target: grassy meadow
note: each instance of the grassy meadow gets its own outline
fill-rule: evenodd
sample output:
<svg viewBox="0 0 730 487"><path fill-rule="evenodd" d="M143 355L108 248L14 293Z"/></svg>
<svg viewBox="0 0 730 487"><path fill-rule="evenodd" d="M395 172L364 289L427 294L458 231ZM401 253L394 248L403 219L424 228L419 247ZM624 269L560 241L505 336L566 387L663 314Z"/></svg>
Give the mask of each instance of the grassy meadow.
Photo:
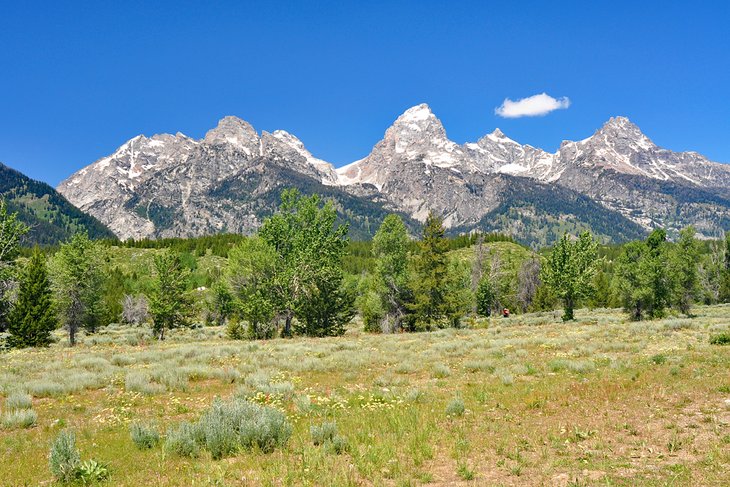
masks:
<svg viewBox="0 0 730 487"><path fill-rule="evenodd" d="M74 430L82 459L93 458L109 467L109 485L334 485L728 485L730 481L730 347L709 344L711 335L730 330L730 306L697 307L696 317L632 323L618 310L579 310L577 322L563 324L556 312L477 320L465 328L413 334L381 335L364 334L356 323L343 337L316 339L299 338L264 341L230 341L221 327L174 330L167 341L158 344L147 329L113 325L69 348L63 339L49 348L5 352L0 363L0 484L5 485L53 485L48 466L49 443L63 430ZM216 398L242 397L283 410L293 429L288 444L269 453L248 449L215 461L205 450L196 458L181 457L163 446L166 432L183 421L196 421ZM130 428L138 422L158 430L163 442L139 450L130 437ZM312 440L325 428L335 429L340 440L334 448Z"/></svg>

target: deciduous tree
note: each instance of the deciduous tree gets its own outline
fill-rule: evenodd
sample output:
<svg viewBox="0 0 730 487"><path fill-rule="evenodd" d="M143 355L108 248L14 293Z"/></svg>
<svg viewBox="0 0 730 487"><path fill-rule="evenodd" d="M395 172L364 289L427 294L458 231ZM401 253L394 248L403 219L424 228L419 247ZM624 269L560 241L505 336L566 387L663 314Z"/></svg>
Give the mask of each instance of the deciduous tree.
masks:
<svg viewBox="0 0 730 487"><path fill-rule="evenodd" d="M593 276L597 267L597 244L589 232L584 232L576 239L572 239L566 232L554 248L546 264L543 268L542 279L554 292L557 297L562 301L564 309L563 321L574 320L574 309L579 300L591 296L593 290L592 286Z"/></svg>

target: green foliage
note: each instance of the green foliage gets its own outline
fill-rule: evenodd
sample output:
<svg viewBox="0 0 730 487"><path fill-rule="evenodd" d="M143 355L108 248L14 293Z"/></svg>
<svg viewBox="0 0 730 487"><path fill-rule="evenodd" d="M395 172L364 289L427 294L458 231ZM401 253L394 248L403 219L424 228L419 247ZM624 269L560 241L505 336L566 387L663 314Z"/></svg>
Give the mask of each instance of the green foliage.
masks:
<svg viewBox="0 0 730 487"><path fill-rule="evenodd" d="M160 440L160 434L154 426L140 423L133 423L130 427L130 436L137 448L141 450L150 449L156 446Z"/></svg>
<svg viewBox="0 0 730 487"><path fill-rule="evenodd" d="M347 245L347 225L336 226L337 214L331 202L323 203L318 195L303 198L295 189L282 192L282 203L279 212L266 219L258 235L274 250L276 272L273 279L272 293L266 299L274 305L274 310L285 318L284 336L290 335L292 319L295 315L299 323L297 331L309 336L324 336L341 334L353 315L354 293L343 285L343 274L342 261Z"/></svg>
<svg viewBox="0 0 730 487"><path fill-rule="evenodd" d="M29 428L35 425L37 420L37 415L35 411L31 409L17 409L6 411L0 417L0 425L5 429L25 428Z"/></svg>
<svg viewBox="0 0 730 487"><path fill-rule="evenodd" d="M447 404L445 412L447 416L458 417L463 415L465 411L465 405L463 399L459 397L455 397Z"/></svg>
<svg viewBox="0 0 730 487"><path fill-rule="evenodd" d="M17 221L23 223L29 230L23 239L25 245L52 245L67 240L74 234L80 232L86 232L93 238L113 238L114 234L95 218L72 205L60 194L48 184L33 180L22 174L0 163L0 198L6 201L7 207L10 212L17 213Z"/></svg>
<svg viewBox="0 0 730 487"><path fill-rule="evenodd" d="M412 280L412 287L414 291L414 301L407 306L416 315L411 331L415 329L421 330L444 326L453 318L453 311L448 300L448 295L450 284L448 249L448 243L444 236L443 219L430 212L424 227L422 239L419 243L419 251L414 261L414 274Z"/></svg>
<svg viewBox="0 0 730 487"><path fill-rule="evenodd" d="M197 437L197 429L195 425L187 422L182 422L175 427L168 429L165 440L164 448L166 452L175 454L182 457L197 458L200 454L201 449Z"/></svg>
<svg viewBox="0 0 730 487"><path fill-rule="evenodd" d="M658 318L663 316L666 308L670 302L671 282L668 270L668 254L665 230L658 229L653 231L645 242L631 242L625 245L621 254L616 261L614 277L614 287L624 309L635 320L640 320L645 317Z"/></svg>
<svg viewBox="0 0 730 487"><path fill-rule="evenodd" d="M695 235L695 229L691 226L682 229L670 256L669 267L670 278L672 282L672 301L682 313L689 316L691 312L691 306L701 292L699 270L700 251Z"/></svg>
<svg viewBox="0 0 730 487"><path fill-rule="evenodd" d="M722 265L722 269L720 273L719 298L719 301L725 303L730 303L730 231L725 234Z"/></svg>
<svg viewBox="0 0 730 487"><path fill-rule="evenodd" d="M5 401L5 405L6 409L11 410L28 409L32 408L32 398L29 394L20 392L16 392L11 394L7 397Z"/></svg>
<svg viewBox="0 0 730 487"><path fill-rule="evenodd" d="M234 297L227 283L223 280L219 280L214 283L211 289L211 296L208 302L208 312L206 322L210 324L223 325L227 323L235 313L236 305Z"/></svg>
<svg viewBox="0 0 730 487"><path fill-rule="evenodd" d="M46 346L51 343L51 333L57 326L56 318L53 307L51 286L46 267L45 257L37 249L26 265L21 276L17 300L10 316L9 329L11 346L18 347L25 347Z"/></svg>
<svg viewBox="0 0 730 487"><path fill-rule="evenodd" d="M292 428L283 413L276 409L243 400L234 400L227 402L216 399L211 408L207 410L195 424L183 423L176 429L167 434L166 450L185 456L197 457L201 448L207 449L215 460L234 454L241 449L257 449L265 453L270 453L287 443L292 433Z"/></svg>
<svg viewBox="0 0 730 487"><path fill-rule="evenodd" d="M333 439L337 434L337 426L335 422L323 422L322 424L310 426L310 434L314 445L317 446L323 445L328 442L333 440Z"/></svg>
<svg viewBox="0 0 730 487"><path fill-rule="evenodd" d="M97 242L91 241L86 233L80 233L73 236L69 242L63 244L50 263L53 286L55 291L57 308L61 322L69 332L69 341L72 347L75 343L77 330L83 326L88 332L94 332L101 324L103 317L101 294L104 272L105 251Z"/></svg>
<svg viewBox="0 0 730 487"><path fill-rule="evenodd" d="M29 228L23 223L19 221L17 213L9 213L4 199L0 198L0 332L4 332L8 326L8 320L11 309L11 291L15 274L15 260L19 251L19 243L21 238L28 232Z"/></svg>
<svg viewBox="0 0 730 487"><path fill-rule="evenodd" d="M81 462L79 451L77 450L75 440L75 433L65 430L60 432L53 442L51 446L49 457L49 465L51 472L58 481L62 483L68 483L76 479Z"/></svg>
<svg viewBox="0 0 730 487"><path fill-rule="evenodd" d="M489 275L484 275L478 284L476 295L477 313L482 316L490 316L492 311L497 303L495 290Z"/></svg>
<svg viewBox="0 0 730 487"><path fill-rule="evenodd" d="M588 232L584 232L576 240L572 240L567 233L558 241L542 271L542 281L551 288L555 295L563 302L564 310L563 321L574 320L574 308L580 299L591 297L593 290L593 277L597 268L597 244Z"/></svg>
<svg viewBox="0 0 730 487"><path fill-rule="evenodd" d="M712 336L710 339L710 344L715 345L730 345L730 333L723 333Z"/></svg>
<svg viewBox="0 0 730 487"><path fill-rule="evenodd" d="M153 330L159 339L163 341L165 331L176 327L188 325L192 306L192 301L187 291L190 272L188 268L183 265L180 255L168 250L154 256L154 267L155 271L152 291L149 297L149 308L153 323Z"/></svg>
<svg viewBox="0 0 730 487"><path fill-rule="evenodd" d="M91 459L82 462L79 466L77 472L77 478L82 485L94 484L105 480L109 478L109 470L106 465L96 461L96 460Z"/></svg>
<svg viewBox="0 0 730 487"><path fill-rule="evenodd" d="M377 295L380 302L379 307L382 311L377 328L396 331L401 329L405 321L408 321L408 303L412 302L413 294L409 286L408 263L408 253L409 241L406 226L398 215L391 214L386 217L373 238L372 253L376 260L370 293ZM372 311L378 309L371 295L371 302L367 303L370 310L371 317L374 318ZM375 328L375 324L366 322L366 327Z"/></svg>
<svg viewBox="0 0 730 487"><path fill-rule="evenodd" d="M277 255L274 248L261 238L257 237L252 237L243 241L231 250L228 263L227 274L229 284L233 292L233 296L239 315L249 323L249 336L254 339L272 338L274 329L271 323L275 312L278 295L276 286L277 268Z"/></svg>

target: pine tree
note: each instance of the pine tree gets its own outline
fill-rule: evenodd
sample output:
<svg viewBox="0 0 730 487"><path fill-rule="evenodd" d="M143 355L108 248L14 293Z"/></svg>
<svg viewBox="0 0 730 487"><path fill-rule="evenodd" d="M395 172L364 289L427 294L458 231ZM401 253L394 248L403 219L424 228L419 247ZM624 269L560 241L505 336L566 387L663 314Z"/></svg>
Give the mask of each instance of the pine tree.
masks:
<svg viewBox="0 0 730 487"><path fill-rule="evenodd" d="M25 224L18 220L17 213L8 214L7 207L4 199L0 198L0 332L4 332L7 328L8 324L8 319L12 308L11 303L11 296L14 285L16 271L15 260L18 254L20 239L30 230Z"/></svg>
<svg viewBox="0 0 730 487"><path fill-rule="evenodd" d="M553 290L555 294L563 303L564 308L563 321L574 320L574 308L580 299L591 297L593 290L593 277L597 268L598 261L597 256L597 244L588 232L584 232L574 242L566 232L555 246L542 272L542 280Z"/></svg>
<svg viewBox="0 0 730 487"><path fill-rule="evenodd" d="M11 313L8 331L10 332L10 345L14 347L27 347L46 346L51 343L51 332L55 329L57 324L53 309L51 284L48 276L45 259L42 253L36 247L21 276L17 301Z"/></svg>
<svg viewBox="0 0 730 487"><path fill-rule="evenodd" d="M414 262L415 280L413 284L414 294L414 302L409 306L415 315L416 321L415 326L420 329L429 329L435 326L439 326L445 319L446 296L448 284L448 258L447 254L449 245L446 239L442 219L434 214L430 213L424 226L422 239L419 243L419 252Z"/></svg>
<svg viewBox="0 0 730 487"><path fill-rule="evenodd" d="M159 340L164 340L166 330L181 326L187 326L192 310L192 301L187 292L190 272L183 264L179 253L167 250L154 256L154 278L152 290L149 296L149 308L153 323L153 330Z"/></svg>

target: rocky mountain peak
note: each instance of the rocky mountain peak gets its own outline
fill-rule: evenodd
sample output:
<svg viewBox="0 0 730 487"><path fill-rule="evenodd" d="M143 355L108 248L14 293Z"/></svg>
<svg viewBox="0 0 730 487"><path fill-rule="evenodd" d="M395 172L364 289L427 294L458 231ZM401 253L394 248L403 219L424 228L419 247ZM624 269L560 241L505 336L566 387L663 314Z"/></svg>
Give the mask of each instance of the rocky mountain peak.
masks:
<svg viewBox="0 0 730 487"><path fill-rule="evenodd" d="M226 116L220 120L217 126L206 133L203 142L212 145L229 145L242 150L248 155L252 155L259 142L259 135L251 124L234 116Z"/></svg>
<svg viewBox="0 0 730 487"><path fill-rule="evenodd" d="M415 134L421 133L433 135L438 135L444 138L446 137L445 131L439 119L433 113L427 104L421 104L410 108L398 117L386 133L386 137L388 133Z"/></svg>
<svg viewBox="0 0 730 487"><path fill-rule="evenodd" d="M611 145L618 144L625 147L629 144L633 150L648 150L656 147L650 139L644 135L640 128L625 117L619 116L615 117L611 117L591 138L593 142L602 142Z"/></svg>

